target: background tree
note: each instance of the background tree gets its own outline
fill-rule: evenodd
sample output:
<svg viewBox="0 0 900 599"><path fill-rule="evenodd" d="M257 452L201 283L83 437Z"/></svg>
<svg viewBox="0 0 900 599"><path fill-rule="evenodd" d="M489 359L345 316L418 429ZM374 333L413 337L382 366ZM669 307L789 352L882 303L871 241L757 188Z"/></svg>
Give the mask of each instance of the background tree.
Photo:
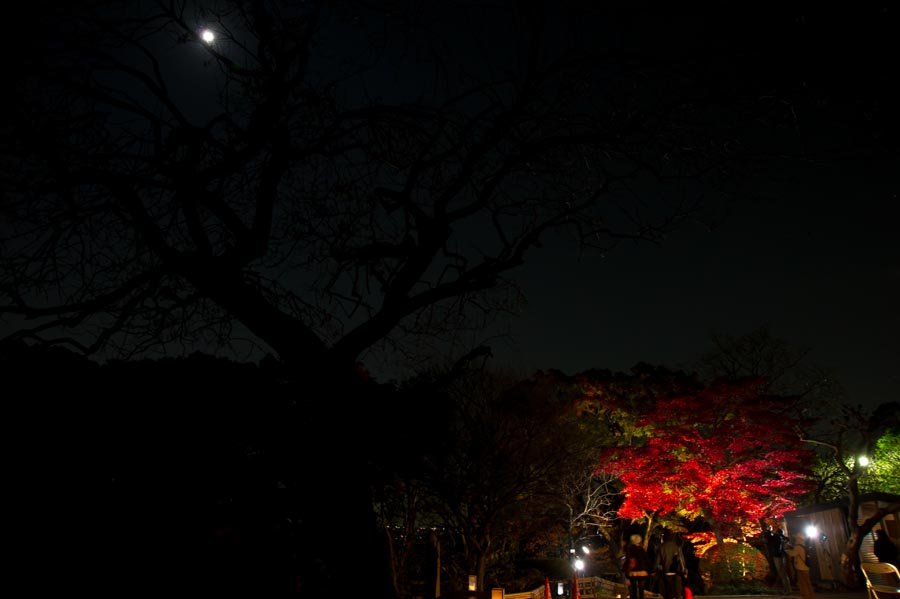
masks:
<svg viewBox="0 0 900 599"><path fill-rule="evenodd" d="M574 424L574 408L567 396L537 380L517 381L509 375L480 370L467 373L454 381L448 389L453 410L447 422L446 446L430 457L423 474L429 493L428 508L439 520L447 549L441 565L450 573L450 590L466 590L460 586L470 574L476 574L479 589L485 588L488 571L493 577L512 576L512 570L508 568L518 556L516 549L524 539L534 536L544 522L545 504L556 492L556 479L572 453L568 444L570 426Z"/></svg>
<svg viewBox="0 0 900 599"><path fill-rule="evenodd" d="M688 393L697 387L694 377L686 373L644 363L639 363L632 368L630 373L612 372L605 370L591 370L575 375L574 379L578 382L580 395L579 408L587 417L595 419L607 433L606 441L596 446L601 458L616 448L638 446L653 430L642 423L643 418L654 410L658 402L670 397ZM674 530L679 528L675 518L662 513L660 509L654 507L639 515L632 514L628 519L642 521L645 548L649 545L652 529L664 523ZM622 479L617 478L615 473L598 466L595 458L593 466L593 475L602 477L611 476L616 477L616 486L619 495L610 505L618 516L626 495ZM624 535L619 541L620 545L625 542Z"/></svg>
<svg viewBox="0 0 900 599"><path fill-rule="evenodd" d="M885 493L900 495L900 450L898 446L898 434L896 430L887 430L875 443L873 456L867 456L868 462L857 481L860 494L877 493ZM814 476L816 487L809 501L819 503L845 500L848 495L848 479L846 469L834 459L833 450L821 447L814 468Z"/></svg>
<svg viewBox="0 0 900 599"><path fill-rule="evenodd" d="M845 405L837 415L830 420L827 428L816 431L800 430L803 440L820 451L830 462L830 466L837 471L838 477L842 478L847 500L847 512L848 540L841 557L844 580L848 586L857 587L862 583L859 567L859 550L862 540L885 515L900 510L900 502L895 502L875 510L865 521L859 522L860 482L866 474L868 468L859 458L875 455L877 442L882 435L896 430L900 421L900 403L890 402L879 406L871 412L860 405L853 406Z"/></svg>
<svg viewBox="0 0 900 599"><path fill-rule="evenodd" d="M560 480L560 487L567 499L567 507L569 515L570 547L581 557L581 547L586 546L591 549L590 559L594 567L585 571L598 570L604 574L620 572L621 561L619 559L624 543L626 529L622 520L618 517L617 509L622 499L621 486L618 480L611 475L595 472L597 452L602 445L591 452L591 460L578 472L573 471Z"/></svg>
<svg viewBox="0 0 900 599"><path fill-rule="evenodd" d="M860 472L857 481L860 494L873 493L887 493L900 495L900 484L898 480L900 473L900 448L898 448L898 429L891 424L894 418L888 410L880 410L879 413L888 415L888 423L883 426L877 425L875 435L880 430L886 430L873 444L870 454L861 452L858 456L852 456L853 450L839 452L848 460L854 457L859 462ZM822 502L840 500L846 498L848 491L848 473L846 464L841 465L835 458L836 451L830 443L820 448L820 457L818 465L821 477L817 486L815 501ZM896 404L887 404L884 408L896 408ZM865 457L866 464L861 460Z"/></svg>
<svg viewBox="0 0 900 599"><path fill-rule="evenodd" d="M649 513L662 514L674 511L688 519L701 519L713 526L719 543L724 538L723 530L768 516L780 514L794 507L793 499L808 489L806 471L811 455L800 444L783 398L760 396L757 381L748 381L742 384L722 383L711 386L698 386L687 394L660 398L652 410L642 416L636 423L647 432L632 445L609 449L601 458L601 469L616 474L625 486L626 499L618 511L622 517L640 518Z"/></svg>
<svg viewBox="0 0 900 599"><path fill-rule="evenodd" d="M744 334L735 336L717 332L712 337L713 348L695 360L695 368L704 380L711 381L723 378L732 381L755 379L762 385L761 390L768 393L792 396L797 400L811 395L815 396L813 401L820 402L828 395L832 400L839 396L834 387L834 378L821 367L811 363L809 359L810 348L795 346L774 334L769 326L760 326Z"/></svg>
<svg viewBox="0 0 900 599"><path fill-rule="evenodd" d="M562 532L555 549L565 561L563 577L571 575L574 555L584 558L587 564L585 571L611 573L619 570L618 559L624 536L623 524L615 512L621 502L621 486L613 477L595 472L597 456L602 449L615 443L615 434L604 418L598 418L582 399L584 394L583 382L579 376L572 377L555 370L536 373L532 379L547 385L566 396L571 404L574 417L559 423L560 442L565 448L565 455L556 469L552 490L542 503ZM583 546L591 548L590 555L583 555Z"/></svg>
<svg viewBox="0 0 900 599"><path fill-rule="evenodd" d="M861 582L858 566L859 543L886 511L860 524L857 519L860 490L889 492L891 482L883 487L880 466L870 473L868 468L859 463L859 456L871 457L879 452L878 447L890 448L892 441L891 429L896 428L898 403L889 401L871 412L859 404L853 404L846 396L834 376L806 359L807 350L795 347L773 335L767 327L760 327L744 336L717 335L714 339L715 349L700 359L700 367L707 377L724 376L733 381L746 376L758 376L768 383L768 390L795 396L800 400L793 405L797 416L831 413L836 417L811 420L798 426L798 435L818 451L813 473L816 486L806 501L813 502L847 499L848 505L848 526L850 533L842 562L845 566L844 576L846 584L856 588ZM892 472L893 454L888 450L884 464L884 472Z"/></svg>
<svg viewBox="0 0 900 599"><path fill-rule="evenodd" d="M691 136L722 131L668 100L648 105L633 95L638 74L616 66L614 78L598 87L606 53L577 39L553 53L542 47L541 14L519 13L507 47L523 51L501 76L479 55L475 67L454 32L429 30L429 22L403 20L414 15L366 10L365 5L310 5L280 10L273 5L191 13L192 6L151 2L134 7L91 5L44 24L56 42L36 50L15 89L22 94L21 118L6 125L4 155L4 314L16 318L16 337L67 344L87 352L118 349L129 356L158 346L254 342L306 375L351 371L370 348L383 344L398 351L470 323L459 315L486 315L507 296L507 276L551 231L562 230L579 245L606 249L620 238L657 239L686 209L673 193L653 190L659 203L640 210L628 183L641 174L678 182L718 166L728 152L677 150L676 132L691 130ZM402 44L439 53L432 69L388 54ZM392 35L383 49L367 38L376 21ZM380 68L407 80L413 89L379 84ZM214 44L201 42L198 24L207 23L219 34ZM481 11L486 30L510 14ZM368 50L372 64L343 62ZM196 83L188 91L177 84L185 76ZM54 283L56 295L38 293Z"/></svg>
<svg viewBox="0 0 900 599"><path fill-rule="evenodd" d="M405 598L424 591L413 588L416 581L424 583L426 596L434 597L439 584L440 553L444 534L438 514L431 508L434 500L426 476L430 464L453 443L447 424L452 418L455 410L447 393L437 382L441 377L421 375L399 385L397 390L381 400L386 421L398 423L396 427L385 432L378 447L371 450L380 456L375 462L379 475L374 478L372 493L379 527L382 531L387 545L391 567L391 576L397 598Z"/></svg>

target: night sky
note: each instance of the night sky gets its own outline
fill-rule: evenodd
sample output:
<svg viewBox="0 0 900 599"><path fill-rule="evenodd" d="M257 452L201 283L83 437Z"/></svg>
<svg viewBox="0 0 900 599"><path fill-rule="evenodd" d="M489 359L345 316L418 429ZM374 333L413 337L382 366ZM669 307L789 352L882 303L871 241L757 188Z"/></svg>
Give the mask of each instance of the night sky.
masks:
<svg viewBox="0 0 900 599"><path fill-rule="evenodd" d="M808 363L832 371L852 402L872 405L900 397L900 199L897 113L900 108L897 79L900 60L896 37L897 9L886 4L845 11L819 8L812 11L766 9L722 12L690 11L627 19L619 15L612 30L623 46L660 54L696 50L735 56L739 76L758 78L762 89L800 90L796 96L797 136L811 160L771 164L752 177L739 198L707 200L707 214L681 227L660 246L624 243L601 259L556 246L537 253L518 278L530 303L512 326L510 340L496 343L495 354L517 368L557 368L570 373L590 368L627 369L639 361L688 368L700 353L712 349L712 334L744 335L761 326L794 346L809 348Z"/></svg>
<svg viewBox="0 0 900 599"><path fill-rule="evenodd" d="M519 316L508 321L509 337L484 337L493 347L497 362L526 372L554 367L570 373L591 368L626 369L640 361L677 367L689 366L699 353L710 349L713 333L741 335L763 325L791 344L810 348L810 362L835 371L852 401L872 404L897 399L900 392L900 271L898 125L897 8L889 3L844 10L817 8L812 13L798 9L694 10L601 10L586 21L583 5L572 2L552 8L551 30L560 36L593 36L615 48L660 56L690 54L734 57L734 79L748 78L796 100L798 136L811 160L805 164L787 161L760 169L739 196L730 199L706 198L705 214L683 224L660 246L625 243L604 255L579 255L575 249L549 239L514 276L528 301ZM493 47L471 47L487 60L504 55L504 33L461 12L447 21L448 33L463 43L472 32L492 35ZM27 35L28 28L7 18L6 35ZM183 82L197 87L199 66L179 58L192 71ZM404 83L394 78L391 89L402 93ZM203 96L192 86L188 95L198 102ZM9 50L17 43L6 38Z"/></svg>
<svg viewBox="0 0 900 599"><path fill-rule="evenodd" d="M530 264L521 277L529 303L521 319L512 326L512 339L498 353L522 369L555 367L570 373L590 368L627 369L639 361L688 368L699 353L711 350L713 333L740 336L762 326L794 346L809 348L808 363L833 371L851 401L872 405L897 398L900 385L900 249L896 230L898 198L896 182L877 177L893 170L887 164L862 166L854 177L842 172L830 178L809 180L809 188L786 186L773 189L774 199L735 204L730 218L711 230L692 225L674 234L661 246L625 244L601 260L578 259L573 251L549 250L570 259L556 262L546 255Z"/></svg>

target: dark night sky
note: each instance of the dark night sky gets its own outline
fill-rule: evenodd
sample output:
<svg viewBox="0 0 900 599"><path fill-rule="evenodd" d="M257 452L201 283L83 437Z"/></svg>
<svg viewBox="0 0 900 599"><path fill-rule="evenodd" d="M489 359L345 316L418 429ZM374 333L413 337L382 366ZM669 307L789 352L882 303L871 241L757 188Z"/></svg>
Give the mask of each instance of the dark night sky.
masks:
<svg viewBox="0 0 900 599"><path fill-rule="evenodd" d="M809 363L832 370L852 401L871 405L900 398L900 236L897 232L900 202L897 114L900 107L896 73L900 71L900 53L890 41L891 23L897 23L896 9L872 5L857 11L752 11L697 15L663 15L644 28L639 19L632 22L633 31L618 31L624 41L633 33L667 53L686 45L737 50L736 55L764 57L743 62L749 76L772 79L772 85L810 89L809 104L796 107L805 140L828 156L815 164L761 172L748 196L731 204L712 205L721 217L712 229L688 225L672 235L662 247L622 245L601 260L554 248L537 255L519 276L530 305L512 327L512 338L494 353L518 369L555 368L571 373L590 368L627 369L639 361L687 367L700 353L711 349L712 333L742 335L762 325L792 345L810 348Z"/></svg>
<svg viewBox="0 0 900 599"><path fill-rule="evenodd" d="M859 165L855 173L843 171L807 180L808 186L774 187L771 199L739 202L726 220L712 230L689 226L670 237L662 246L624 244L599 261L554 249L530 263L520 277L530 304L512 328L513 336L497 354L521 369L554 367L570 373L591 368L627 369L639 361L685 367L702 352L710 350L713 332L741 335L763 325L792 345L810 348L809 362L833 370L853 401L868 404L897 399L900 388L900 247L897 234L898 184L880 175L897 170L886 165Z"/></svg>
<svg viewBox="0 0 900 599"><path fill-rule="evenodd" d="M725 48L746 56L763 51L764 62L745 61L741 66L753 77L772 77L773 85L810 86L823 103L804 135L837 158L787 172L762 172L755 190L733 204L712 206L723 219L712 229L686 224L661 246L623 244L601 260L596 256L579 257L571 250L550 244L515 275L529 302L522 315L511 322L511 337L492 341L498 360L520 370L555 368L571 373L590 368L626 369L640 361L676 367L686 365L709 346L713 332L741 335L763 325L790 343L811 348L810 361L834 370L853 400L869 404L900 399L900 258L897 114L900 97L886 81L896 81L899 68L896 38L897 7L872 5L851 11L818 8L814 15L786 9L709 12L612 11L587 32L624 47L666 53L689 49L716 53ZM864 140L865 152L841 146L848 140ZM865 121L869 129L857 136L856 124ZM577 10L562 22L578 22ZM6 24L21 34L25 30L8 20Z"/></svg>

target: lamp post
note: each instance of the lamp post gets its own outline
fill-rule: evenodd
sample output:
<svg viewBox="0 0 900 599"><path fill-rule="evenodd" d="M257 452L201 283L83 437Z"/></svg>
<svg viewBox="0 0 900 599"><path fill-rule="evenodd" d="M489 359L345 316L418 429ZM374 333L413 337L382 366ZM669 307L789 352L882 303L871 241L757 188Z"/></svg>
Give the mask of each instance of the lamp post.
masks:
<svg viewBox="0 0 900 599"><path fill-rule="evenodd" d="M584 566L584 561L575 548L576 543L573 539L571 547L569 550L570 557L572 562L574 568L577 561L582 563L582 569ZM581 546L581 552L584 556L588 556L591 552L591 548L586 544ZM586 539L583 538L582 539L578 539L578 541L582 541Z"/></svg>
<svg viewBox="0 0 900 599"><path fill-rule="evenodd" d="M573 540L570 552L571 561L573 569L573 586L572 599L580 599L579 579L582 577L582 573L585 568L585 560L576 552L575 545L575 541ZM590 548L584 544L580 550L587 556L590 552Z"/></svg>
<svg viewBox="0 0 900 599"><path fill-rule="evenodd" d="M580 571L584 568L584 563L582 559L576 558L574 562L574 581L573 588L572 599L580 599L579 576Z"/></svg>
<svg viewBox="0 0 900 599"><path fill-rule="evenodd" d="M582 570L583 572L584 566L584 562L581 558L577 558L574 563L575 572L577 577Z"/></svg>

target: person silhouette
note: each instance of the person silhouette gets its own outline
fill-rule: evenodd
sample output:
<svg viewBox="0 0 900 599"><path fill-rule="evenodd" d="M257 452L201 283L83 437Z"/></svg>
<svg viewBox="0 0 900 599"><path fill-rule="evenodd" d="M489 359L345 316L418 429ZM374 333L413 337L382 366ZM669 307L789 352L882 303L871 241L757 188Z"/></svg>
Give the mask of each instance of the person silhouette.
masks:
<svg viewBox="0 0 900 599"><path fill-rule="evenodd" d="M773 563L773 567L776 581L780 582L785 595L790 595L792 591L787 561L786 547L788 540L780 527L776 530L770 525L765 534L767 547Z"/></svg>
<svg viewBox="0 0 900 599"><path fill-rule="evenodd" d="M661 580L661 593L664 599L677 599L680 595L680 590L683 586L682 578L686 575L687 570L681 548L678 544L674 532L666 529L662 536L662 542L657 550L654 569Z"/></svg>
<svg viewBox="0 0 900 599"><path fill-rule="evenodd" d="M884 529L879 529L875 532L876 538L873 547L874 554L878 558L879 562L888 563L898 567L898 547L888 536Z"/></svg>
<svg viewBox="0 0 900 599"><path fill-rule="evenodd" d="M803 599L815 599L815 596L810 577L810 570L806 563L806 558L805 537L801 534L796 534L794 545L789 545L786 551L787 556L791 559L796 575L797 583Z"/></svg>
<svg viewBox="0 0 900 599"><path fill-rule="evenodd" d="M625 564L623 570L629 586L631 599L644 599L644 593L646 584L649 574L649 561L647 553L642 544L642 535L634 534L630 536L630 542L625 551Z"/></svg>

